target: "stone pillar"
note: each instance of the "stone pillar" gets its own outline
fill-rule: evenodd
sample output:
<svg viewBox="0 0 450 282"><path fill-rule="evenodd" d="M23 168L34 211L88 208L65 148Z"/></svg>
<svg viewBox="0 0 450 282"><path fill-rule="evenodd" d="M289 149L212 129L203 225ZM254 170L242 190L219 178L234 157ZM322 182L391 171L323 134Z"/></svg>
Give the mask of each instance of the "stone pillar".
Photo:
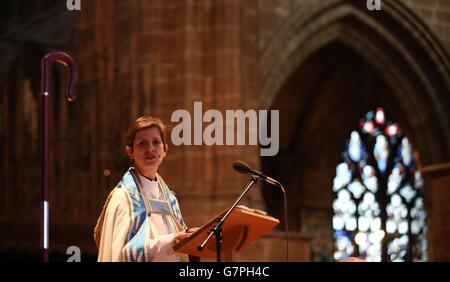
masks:
<svg viewBox="0 0 450 282"><path fill-rule="evenodd" d="M428 220L427 224L428 228L428 261L450 261L450 201L450 163L444 163L423 167L421 170L425 180L425 202L428 213Z"/></svg>
<svg viewBox="0 0 450 282"><path fill-rule="evenodd" d="M225 120L226 110L259 110L256 95L257 30L256 17L256 1L226 1L109 1L101 0L84 3L83 11L76 19L76 53L81 73L79 89L83 96L77 108L83 118L82 134L79 141L82 146L95 148L84 166L90 171L88 179L76 191L81 191L80 199L90 204L85 210L89 218L96 218L107 194L120 178L127 165L127 159L123 150L122 137L127 125L137 117L146 114L158 117L168 124L167 136L169 145L169 152L159 171L172 190L176 191L186 222L191 226L201 225L232 204L248 182L249 177L238 174L231 168L234 160L241 159L259 168L259 146L229 146L194 144L194 101L202 102L202 114L210 109L220 110ZM187 110L191 115L191 145L175 146L170 139L172 130L179 122L171 122L171 114L178 109ZM261 209L260 186L256 185L244 199L242 203ZM204 122L201 129L201 135L208 124ZM111 170L107 177L102 172L106 169Z"/></svg>

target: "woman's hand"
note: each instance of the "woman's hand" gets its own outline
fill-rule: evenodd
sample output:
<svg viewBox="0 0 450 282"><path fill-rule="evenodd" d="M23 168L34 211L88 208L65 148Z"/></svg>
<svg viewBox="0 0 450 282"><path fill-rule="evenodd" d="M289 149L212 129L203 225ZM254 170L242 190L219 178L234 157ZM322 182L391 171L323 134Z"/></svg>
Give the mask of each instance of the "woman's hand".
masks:
<svg viewBox="0 0 450 282"><path fill-rule="evenodd" d="M175 245L179 243L181 241L189 237L195 232L200 229L198 228L200 227L197 227L193 228L189 228L183 231L176 233L174 239L174 243Z"/></svg>

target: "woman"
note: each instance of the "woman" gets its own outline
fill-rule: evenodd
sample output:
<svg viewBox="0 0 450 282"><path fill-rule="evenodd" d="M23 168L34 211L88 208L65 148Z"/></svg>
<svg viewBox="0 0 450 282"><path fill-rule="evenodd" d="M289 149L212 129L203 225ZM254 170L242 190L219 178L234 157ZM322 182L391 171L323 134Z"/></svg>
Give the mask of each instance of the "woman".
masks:
<svg viewBox="0 0 450 282"><path fill-rule="evenodd" d="M173 245L189 236L199 228L189 229L183 221L177 200L157 171L168 151L168 146L165 141L164 124L158 119L148 116L143 116L134 121L127 130L125 151L134 164L125 174L120 182L110 193L106 201L94 231L94 237L99 250L98 261L188 261L188 255L173 252Z"/></svg>

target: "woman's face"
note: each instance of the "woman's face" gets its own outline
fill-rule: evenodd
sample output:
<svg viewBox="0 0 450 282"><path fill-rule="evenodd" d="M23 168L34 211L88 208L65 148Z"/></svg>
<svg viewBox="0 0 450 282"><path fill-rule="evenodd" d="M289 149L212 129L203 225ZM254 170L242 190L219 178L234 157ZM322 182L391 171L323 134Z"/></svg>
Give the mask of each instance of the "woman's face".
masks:
<svg viewBox="0 0 450 282"><path fill-rule="evenodd" d="M143 173L150 171L156 172L159 166L166 155L167 151L167 146L163 144L159 129L156 127L151 127L145 129L139 130L136 134L132 149L128 146L126 147L126 151L130 158L134 160L135 165L137 169Z"/></svg>

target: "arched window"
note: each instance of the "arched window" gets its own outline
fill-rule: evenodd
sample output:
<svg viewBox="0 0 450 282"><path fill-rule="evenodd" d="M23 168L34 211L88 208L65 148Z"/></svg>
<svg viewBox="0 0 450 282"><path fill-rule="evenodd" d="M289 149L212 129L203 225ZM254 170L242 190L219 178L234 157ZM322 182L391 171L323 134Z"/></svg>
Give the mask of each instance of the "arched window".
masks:
<svg viewBox="0 0 450 282"><path fill-rule="evenodd" d="M416 168L415 161L413 157L411 144L397 123L386 121L383 109L379 107L375 112L371 111L360 121L359 129L352 132L342 155L342 162L337 165L333 186L334 195L333 210L334 260L338 260L353 256L361 257L371 261L427 261L426 224L426 213L424 208L422 176Z"/></svg>

